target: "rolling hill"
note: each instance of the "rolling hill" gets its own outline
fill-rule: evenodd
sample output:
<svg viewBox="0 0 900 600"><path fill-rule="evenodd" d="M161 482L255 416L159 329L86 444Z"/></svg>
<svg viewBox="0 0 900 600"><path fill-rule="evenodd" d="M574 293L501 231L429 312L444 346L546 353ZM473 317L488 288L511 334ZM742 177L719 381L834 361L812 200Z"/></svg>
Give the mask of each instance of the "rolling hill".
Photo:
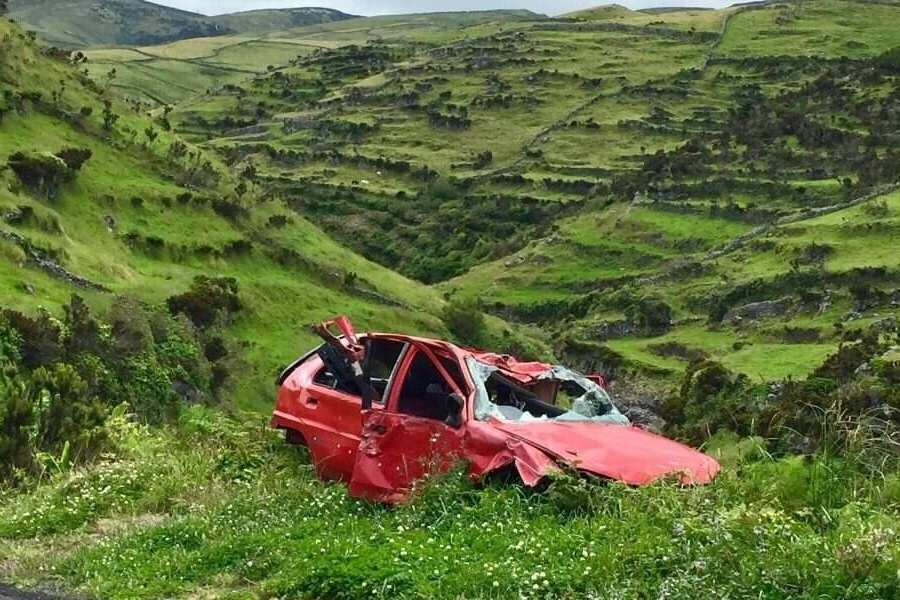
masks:
<svg viewBox="0 0 900 600"><path fill-rule="evenodd" d="M378 598L843 598L898 598L900 503L900 186L900 54L894 29L900 3L819 0L738 7L726 11L593 12L573 20L496 13L359 19L261 35L221 36L92 55L87 65L35 42L21 28L0 20L0 479L0 577L7 583L80 597L143 599ZM360 326L450 336L450 312L475 325L489 311L487 347L526 355L549 354L612 377L614 397L623 389L669 421L667 431L703 448L724 466L713 485L697 488L676 480L635 488L577 477L577 460L533 493L497 480L473 484L460 469L417 486L411 504L390 508L350 499L343 484L319 481L304 449L288 446L265 425L275 372L314 340L300 325L342 311ZM193 81L213 64L230 73Z"/></svg>
<svg viewBox="0 0 900 600"><path fill-rule="evenodd" d="M442 330L440 293L358 256L332 240L321 229L248 180L235 176L212 155L197 150L150 118L141 115L94 84L63 57L52 58L52 52L33 46L22 31L0 20L3 50L0 54L0 80L8 91L0 101L0 216L0 279L3 289L3 308L32 312L42 306L57 313L75 292L99 312L109 307L116 297L131 296L155 305L189 288L197 276L219 276L237 279L246 309L224 335L242 349L235 405L266 406L271 400L271 379L274 372L315 339L301 326L336 312L353 312L361 325L434 332ZM25 185L9 166L17 153L39 157L68 148L88 155L85 165L48 188L45 174Z"/></svg>
<svg viewBox="0 0 900 600"><path fill-rule="evenodd" d="M824 357L841 341L840 323L877 321L890 311L898 289L897 266L887 240L894 235L892 186L900 179L893 147L897 132L893 23L899 4L858 2L847 12L845 2L745 6L717 11L687 9L650 14L613 7L583 13L579 19L497 20L447 28L405 25L402 18L351 21L278 34L278 40L321 45L283 67L180 103L170 116L176 129L231 161L253 161L271 187L332 234L371 259L453 295L479 302L491 313L543 328L558 347L612 350L611 360L666 377L677 377L692 357L709 356L760 378L780 378ZM841 227L816 222L824 213L862 222ZM642 321L653 306L661 309L659 328ZM753 304L780 301L771 315ZM861 213L860 203L879 208Z"/></svg>
<svg viewBox="0 0 900 600"><path fill-rule="evenodd" d="M116 78L109 84L131 99L147 103L151 107L176 103L243 80L319 50L362 43L370 39L393 39L422 40L426 42L452 41L464 27L475 31L492 23L513 23L544 18L528 11L497 10L487 11L402 15L343 20L260 34L251 33L184 40L165 45L88 50L89 61L86 65L94 78L103 79L112 69L116 69ZM264 16L276 14L264 11L260 13L247 13L248 18L258 14ZM282 22L282 28L290 24Z"/></svg>
<svg viewBox="0 0 900 600"><path fill-rule="evenodd" d="M209 17L140 0L77 0L65 2L54 0L10 0L9 4L9 16L39 34L41 38L52 44L67 48L80 49L99 46L136 46L150 45L192 38L223 35L250 31L261 32L293 26L321 23L351 18L351 16L338 11L318 8L259 11L213 17Z"/></svg>

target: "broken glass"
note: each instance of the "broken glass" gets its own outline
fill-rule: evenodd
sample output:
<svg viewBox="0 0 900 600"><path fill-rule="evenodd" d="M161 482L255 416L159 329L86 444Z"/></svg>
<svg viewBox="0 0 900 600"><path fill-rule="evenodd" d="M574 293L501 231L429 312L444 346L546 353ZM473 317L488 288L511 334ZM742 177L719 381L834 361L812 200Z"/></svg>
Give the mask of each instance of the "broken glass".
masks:
<svg viewBox="0 0 900 600"><path fill-rule="evenodd" d="M571 421L593 421L605 423L626 425L630 422L615 406L607 393L603 388L580 373L563 366L554 366L536 377L536 381L530 384L518 382L504 374L502 369L468 356L466 362L475 384L475 418L484 421L493 418L504 421L524 422ZM542 381L557 382L554 398L542 399L529 388ZM561 390L574 396L570 401L570 406L563 406Z"/></svg>

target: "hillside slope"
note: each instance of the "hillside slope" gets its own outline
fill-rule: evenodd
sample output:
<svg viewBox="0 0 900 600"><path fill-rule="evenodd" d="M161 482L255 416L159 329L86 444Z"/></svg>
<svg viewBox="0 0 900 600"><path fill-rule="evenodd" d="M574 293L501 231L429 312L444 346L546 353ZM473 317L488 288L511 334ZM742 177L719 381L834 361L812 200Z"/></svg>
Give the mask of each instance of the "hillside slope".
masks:
<svg viewBox="0 0 900 600"><path fill-rule="evenodd" d="M334 10L316 8L262 11L209 17L140 0L78 0L62 2L58 0L10 0L9 5L9 16L36 32L45 41L65 48L83 48L97 46L150 45L191 38L225 35L250 31L261 32L351 18L351 16Z"/></svg>
<svg viewBox="0 0 900 600"><path fill-rule="evenodd" d="M237 15L246 28L263 27L269 21L276 30L263 34L251 33L190 39L164 45L88 50L89 61L86 66L95 79L104 80L114 68L117 76L109 84L126 96L146 103L151 107L177 103L199 95L208 94L226 85L234 85L256 74L261 74L319 50L364 43L369 39L401 39L432 44L452 41L461 35L474 34L499 24L531 21L544 18L528 11L497 10L466 12L398 15L342 20L293 28L281 11L256 11ZM251 24L258 19L264 22L257 25Z"/></svg>
<svg viewBox="0 0 900 600"><path fill-rule="evenodd" d="M495 314L541 326L563 345L595 351L602 342L623 362L638 361L647 371L668 376L680 372L691 357L712 356L764 378L785 376L822 357L840 341L833 324L859 318L877 319L890 311L898 290L897 264L883 246L893 234L894 196L877 197L898 180L897 43L892 29L900 4L824 1L812 3L752 5L719 11L684 10L650 14L613 8L573 19L482 23L453 31L398 30L390 37L361 26L350 46L343 25L293 37L295 41L314 39L324 47L255 78L182 103L172 115L177 129L232 161L253 158L272 187L360 253L447 292L479 301ZM872 215L844 243L836 230L805 230L805 219L853 205L860 199L872 199ZM781 301L772 315L745 305ZM861 286L873 293L860 301Z"/></svg>
<svg viewBox="0 0 900 600"><path fill-rule="evenodd" d="M0 21L0 81L8 92L0 100L0 276L4 291L1 305L30 313L41 306L57 313L73 293L81 294L97 311L109 306L117 295L132 295L155 306L188 289L198 275L235 278L244 308L227 329L227 338L242 348L235 403L263 407L271 401L271 380L278 369L315 340L302 325L341 312L353 315L360 326L437 333L443 329L437 315L443 302L435 292L348 251L272 194L264 195L248 170L240 178L209 156L168 133L160 120L152 121L106 95L64 59L54 59L33 45L20 29ZM82 167L59 178L45 174L26 182L13 174L13 155L48 156L68 148L90 152Z"/></svg>

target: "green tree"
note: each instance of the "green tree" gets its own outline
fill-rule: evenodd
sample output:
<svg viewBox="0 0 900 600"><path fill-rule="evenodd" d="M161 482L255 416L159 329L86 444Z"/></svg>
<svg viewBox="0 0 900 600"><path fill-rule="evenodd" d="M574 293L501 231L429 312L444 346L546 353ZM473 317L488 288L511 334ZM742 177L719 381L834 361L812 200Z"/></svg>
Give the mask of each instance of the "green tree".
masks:
<svg viewBox="0 0 900 600"><path fill-rule="evenodd" d="M112 102L108 100L104 100L103 121L103 128L107 131L111 131L115 125L119 118L119 116L113 111Z"/></svg>

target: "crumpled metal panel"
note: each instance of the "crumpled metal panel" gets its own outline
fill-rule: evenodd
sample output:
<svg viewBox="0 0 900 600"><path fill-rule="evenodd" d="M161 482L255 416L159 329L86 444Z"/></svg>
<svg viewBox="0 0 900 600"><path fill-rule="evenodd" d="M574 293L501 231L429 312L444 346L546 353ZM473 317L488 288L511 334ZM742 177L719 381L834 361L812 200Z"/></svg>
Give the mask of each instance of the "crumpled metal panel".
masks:
<svg viewBox="0 0 900 600"><path fill-rule="evenodd" d="M512 422L494 422L493 427L541 450L581 471L616 480L632 485L645 485L674 474L685 484L705 484L711 482L721 467L713 458L677 442L632 426L613 425L594 422L549 422L519 424Z"/></svg>
<svg viewBox="0 0 900 600"><path fill-rule="evenodd" d="M452 428L439 421L380 411L364 411L362 437L351 477L349 491L353 496L391 503L400 502L411 490L414 482L428 475L445 471L458 461L463 454L463 430Z"/></svg>

